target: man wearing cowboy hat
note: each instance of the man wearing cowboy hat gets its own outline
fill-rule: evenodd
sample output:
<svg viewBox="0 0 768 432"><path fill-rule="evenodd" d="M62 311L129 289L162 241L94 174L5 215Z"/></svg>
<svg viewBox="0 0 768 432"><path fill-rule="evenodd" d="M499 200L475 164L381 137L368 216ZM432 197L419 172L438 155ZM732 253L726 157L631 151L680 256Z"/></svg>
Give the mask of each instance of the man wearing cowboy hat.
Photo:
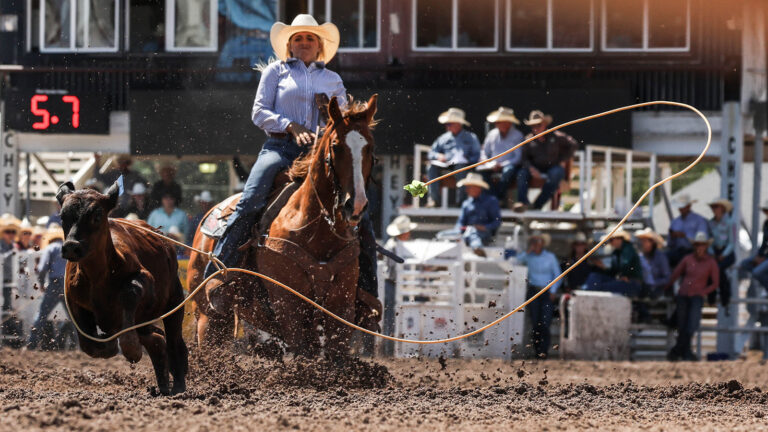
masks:
<svg viewBox="0 0 768 432"><path fill-rule="evenodd" d="M382 326L384 334L393 336L395 328L395 312L397 269L397 263L388 257L384 256L384 261L385 267L383 273L385 276L385 285L383 319ZM383 248L396 255L403 257L405 252L400 243L410 240L412 231L419 227L406 215L399 215L386 227L386 232L389 237ZM384 341L383 350L383 355L392 355L394 352L394 344L390 341Z"/></svg>
<svg viewBox="0 0 768 432"><path fill-rule="evenodd" d="M522 166L517 177L518 203L514 210L523 211L529 207L540 210L546 202L553 197L559 187L560 183L566 176L565 165L573 156L578 147L578 142L570 136L560 131L556 131L530 142L523 148L522 159ZM528 135L526 139L544 132L552 121L552 117L539 110L534 110L529 115L528 119L523 122L531 128L532 133ZM529 182L534 177L545 177L546 181L539 195L531 206L528 196Z"/></svg>
<svg viewBox="0 0 768 432"><path fill-rule="evenodd" d="M635 233L635 237L640 241L640 261L643 272L643 288L646 294L651 298L655 298L661 295L669 280L671 272L667 256L662 250L665 244L664 238L650 228L645 228Z"/></svg>
<svg viewBox="0 0 768 432"><path fill-rule="evenodd" d="M483 143L482 154L483 159L488 159L506 151L523 141L523 134L513 125L519 125L520 121L515 117L513 109L502 106L488 115L486 119L489 123L493 123L496 127L488 132ZM520 164L522 153L522 148L491 162L489 167L481 166L485 181L491 184L492 173L500 173L501 177L493 187L493 193L503 205L506 201L507 191L512 181L516 179Z"/></svg>
<svg viewBox="0 0 768 432"><path fill-rule="evenodd" d="M115 161L117 168L110 169L101 174L101 153L95 153L95 162L93 170L93 177L105 185L113 185L122 174L123 178L123 184L126 191L131 190L136 183L148 184L147 180L137 172L131 169L132 163L132 158L128 155L118 155ZM128 200L127 195L124 200Z"/></svg>
<svg viewBox="0 0 768 432"><path fill-rule="evenodd" d="M434 141L428 154L430 165L428 169L428 176L430 180L439 176L443 170L455 170L477 162L480 155L480 144L476 135L463 127L471 125L465 118L465 112L458 108L452 107L438 116L439 123L444 124L446 132L441 135ZM427 207L435 207L440 199L440 187L438 183L429 185L429 197ZM462 191L457 191L457 201L462 202L464 198ZM460 181L466 174L462 172L454 176Z"/></svg>
<svg viewBox="0 0 768 432"><path fill-rule="evenodd" d="M729 268L735 263L735 238L737 234L737 227L729 215L733 208L733 204L725 198L721 198L709 203L713 213L713 217L708 221L709 232L711 233L713 241L708 252L714 257L718 265L720 276L720 280L719 291L721 304L724 308L729 304L731 295L731 288L730 281L726 273ZM711 306L715 303L718 292L714 291L709 294L708 301Z"/></svg>
<svg viewBox="0 0 768 432"><path fill-rule="evenodd" d="M473 251L478 256L486 256L483 246L491 242L498 228L501 224L501 215L498 200L488 192L489 186L482 178L481 174L469 173L465 178L458 182L457 186L464 188L468 197L462 204L460 216L454 228L461 231L463 240Z"/></svg>
<svg viewBox="0 0 768 432"><path fill-rule="evenodd" d="M675 266L681 261L683 257L691 252L693 247L690 241L697 232L708 232L708 225L705 218L691 210L691 206L697 200L692 200L688 194L680 194L673 202L673 206L679 210L680 215L671 222L669 230L668 255L670 265Z"/></svg>
<svg viewBox="0 0 768 432"><path fill-rule="evenodd" d="M5 213L0 218L0 264L3 268L2 277L2 294L3 298L2 309L2 313L0 316L0 322L2 322L2 333L9 335L17 334L19 326L18 321L14 318L12 305L13 297L13 290L11 286L16 275L13 274L14 245L14 241L19 230L21 221L9 213Z"/></svg>
<svg viewBox="0 0 768 432"><path fill-rule="evenodd" d="M545 249L550 243L550 236L537 230L531 233L528 240L529 244L527 252L517 256L517 262L527 266L527 278L528 284L525 298L531 298L561 274L561 270L558 261L554 254ZM537 358L546 359L550 346L550 327L553 311L553 304L562 283L561 279L550 287L549 292L545 293L529 304L526 308L526 315L530 318L532 326L531 331L531 338Z"/></svg>
<svg viewBox="0 0 768 432"><path fill-rule="evenodd" d="M763 225L763 234L761 246L753 256L742 261L739 266L740 272L749 274L760 283L768 290L768 220L767 218ZM768 217L768 199L763 204L761 208L764 214Z"/></svg>
<svg viewBox="0 0 768 432"><path fill-rule="evenodd" d="M712 242L705 231L700 231L692 239L693 253L686 255L676 267L667 286L668 290L682 275L682 279L676 298L676 308L678 335L677 342L668 355L668 359L672 361L680 359L694 361L698 360L691 350L691 338L699 328L704 298L719 286L719 270L714 258L706 252Z"/></svg>
<svg viewBox="0 0 768 432"><path fill-rule="evenodd" d="M595 260L591 262L599 269L587 278L585 289L589 290L610 292L636 298L641 292L643 275L639 256L631 242L631 235L626 231L619 229L610 237L609 242L612 249L610 266L606 266L601 260Z"/></svg>
<svg viewBox="0 0 768 432"><path fill-rule="evenodd" d="M37 348L43 332L44 325L53 309L63 300L64 286L64 278L66 266L66 261L62 256L61 250L64 237L63 229L59 226L53 224L47 231L44 236L48 244L43 251L40 261L36 269L38 276L39 286L43 291L43 297L37 318L33 326L27 345L29 349Z"/></svg>
<svg viewBox="0 0 768 432"><path fill-rule="evenodd" d="M188 244L192 244L194 236L198 226L204 217L214 204L212 194L207 190L203 190L200 195L195 195L195 200L198 205L200 211L192 217L186 233Z"/></svg>
<svg viewBox="0 0 768 432"><path fill-rule="evenodd" d="M563 287L564 292L569 292L582 288L590 274L595 271L594 266L586 259L565 276L565 283ZM589 243L587 237L583 232L579 231L575 235L571 243L571 251L568 257L562 263L562 268L567 268L584 256L588 250Z"/></svg>
<svg viewBox="0 0 768 432"><path fill-rule="evenodd" d="M176 172L176 167L172 164L168 162L164 162L159 171L161 179L156 182L152 187L150 194L149 208L158 208L163 195L170 193L175 199L178 206L182 201L182 186L175 180Z"/></svg>

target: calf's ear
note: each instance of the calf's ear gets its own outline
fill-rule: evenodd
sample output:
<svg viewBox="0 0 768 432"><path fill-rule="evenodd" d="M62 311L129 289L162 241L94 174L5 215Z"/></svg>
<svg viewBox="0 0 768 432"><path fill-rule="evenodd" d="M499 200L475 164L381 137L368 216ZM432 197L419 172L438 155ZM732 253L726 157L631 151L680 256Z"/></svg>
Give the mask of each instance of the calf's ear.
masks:
<svg viewBox="0 0 768 432"><path fill-rule="evenodd" d="M64 183L60 186L56 195L56 198L60 205L63 205L63 202L66 196L74 192L75 188L74 184L70 181Z"/></svg>
<svg viewBox="0 0 768 432"><path fill-rule="evenodd" d="M107 210L111 210L115 208L117 204L120 193L120 188L117 182L116 182L107 190L106 194L108 197L107 206Z"/></svg>

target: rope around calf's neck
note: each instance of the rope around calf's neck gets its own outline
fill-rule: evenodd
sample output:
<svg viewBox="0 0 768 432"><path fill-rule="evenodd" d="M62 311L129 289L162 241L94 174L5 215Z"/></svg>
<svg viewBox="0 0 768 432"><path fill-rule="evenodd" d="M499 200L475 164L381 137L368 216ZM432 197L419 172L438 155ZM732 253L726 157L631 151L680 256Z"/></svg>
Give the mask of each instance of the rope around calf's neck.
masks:
<svg viewBox="0 0 768 432"><path fill-rule="evenodd" d="M618 108L567 122L547 130L526 140L512 148L494 157L455 171L429 181L424 186L447 177L499 158L538 138L561 128L578 123L623 111L653 105L668 105L686 108L694 112L702 118L707 128L707 141L705 147L696 159L684 169L661 180L646 190L633 206L608 235L604 236L593 248L537 293L517 307L490 323L470 332L447 338L435 340L419 340L394 337L372 331L345 320L296 290L266 275L242 268L228 268L210 252L206 252L177 241L153 230L125 220L116 220L116 222L138 228L178 245L197 252L205 256L215 264L218 270L201 282L179 305L156 319L132 326L105 338L97 338L87 334L82 330L72 316L66 290L68 278L65 274L65 305L75 328L85 337L96 342L108 342L127 332L152 324L165 318L178 311L188 302L215 276L229 272L238 272L255 276L272 283L290 292L334 319L352 328L373 336L392 341L417 344L436 344L452 342L467 338L482 332L500 323L521 310L546 292L555 284L599 249L627 220L630 216L653 190L685 173L700 162L710 147L712 136L711 125L703 113L691 105L668 101L652 101Z"/></svg>

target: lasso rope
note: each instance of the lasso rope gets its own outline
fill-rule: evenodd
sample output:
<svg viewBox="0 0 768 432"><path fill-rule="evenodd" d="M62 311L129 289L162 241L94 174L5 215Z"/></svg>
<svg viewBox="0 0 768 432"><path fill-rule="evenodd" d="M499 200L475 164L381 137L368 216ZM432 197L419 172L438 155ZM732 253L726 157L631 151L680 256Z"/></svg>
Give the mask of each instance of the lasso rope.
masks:
<svg viewBox="0 0 768 432"><path fill-rule="evenodd" d="M84 332L73 318L67 297L66 286L64 295L66 308L75 327L83 336L96 342L108 342L127 332L158 322L176 312L192 299L207 282L217 275L229 272L237 272L256 276L272 283L290 292L334 319L350 327L370 335L391 341L418 344L436 344L452 342L467 338L482 332L500 323L521 310L546 292L555 284L599 249L626 221L629 217L653 190L685 173L701 161L711 145L712 132L710 123L701 111L688 104L668 101L652 101L618 108L567 122L547 130L524 141L499 155L452 172L424 183L415 181L405 188L413 194L423 196L422 191L426 193L426 186L442 179L473 168L508 154L533 140L567 126L627 110L654 105L665 105L681 107L693 111L704 120L707 130L707 142L699 156L690 164L680 171L654 184L643 194L609 234L605 236L587 253L564 271L560 275L534 295L516 308L490 323L470 332L447 338L435 340L419 340L394 337L372 331L345 320L311 299L292 288L266 275L242 268L228 268L210 252L206 252L177 241L154 230L123 220L116 220L116 222L143 230L175 244L197 252L205 256L214 263L218 270L200 283L179 305L156 319L132 326L105 338L96 338ZM65 282L69 278L65 274Z"/></svg>

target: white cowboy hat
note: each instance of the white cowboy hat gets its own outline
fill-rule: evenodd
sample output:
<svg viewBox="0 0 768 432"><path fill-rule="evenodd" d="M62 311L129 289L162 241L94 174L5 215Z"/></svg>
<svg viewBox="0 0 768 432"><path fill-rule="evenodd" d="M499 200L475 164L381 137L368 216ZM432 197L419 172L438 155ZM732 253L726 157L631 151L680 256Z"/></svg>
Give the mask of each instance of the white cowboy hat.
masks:
<svg viewBox="0 0 768 432"><path fill-rule="evenodd" d="M182 240L183 239L183 235L180 230L178 226L174 225L172 225L168 230L167 234L171 237L178 241Z"/></svg>
<svg viewBox="0 0 768 432"><path fill-rule="evenodd" d="M54 223L50 225L50 226L43 235L43 240L45 243L49 243L55 239L59 239L63 241L65 238L64 232L62 228L59 224Z"/></svg>
<svg viewBox="0 0 768 432"><path fill-rule="evenodd" d="M145 185L140 182L136 182L133 186L130 193L132 195L142 195L146 194L147 189Z"/></svg>
<svg viewBox="0 0 768 432"><path fill-rule="evenodd" d="M501 106L496 110L490 113L486 118L489 123L493 123L507 121L519 125L520 121L516 117L513 110L507 107Z"/></svg>
<svg viewBox="0 0 768 432"><path fill-rule="evenodd" d="M629 242L631 241L631 237L630 233L626 231L622 228L620 228L614 233L609 238L607 233L603 238L608 238L608 240L610 240L618 237L623 239L624 241Z"/></svg>
<svg viewBox="0 0 768 432"><path fill-rule="evenodd" d="M391 237L395 237L402 234L412 231L418 226L418 224L411 222L410 218L406 215L400 215L393 220L386 228L386 233Z"/></svg>
<svg viewBox="0 0 768 432"><path fill-rule="evenodd" d="M572 243L588 243L588 239L586 235L582 232L580 231L575 234L573 241L572 239Z"/></svg>
<svg viewBox="0 0 768 432"><path fill-rule="evenodd" d="M534 110L529 113L528 119L524 120L524 123L529 126L538 124L543 122L547 125L551 124L553 120L552 116L544 114L541 110Z"/></svg>
<svg viewBox="0 0 768 432"><path fill-rule="evenodd" d="M708 244L712 243L713 239L709 238L709 237L706 232L700 231L698 232L697 232L693 239L691 243L694 244Z"/></svg>
<svg viewBox="0 0 768 432"><path fill-rule="evenodd" d="M465 113L462 109L451 107L446 111L442 113L438 116L438 122L442 124L455 123L459 123L470 127L470 123L465 119Z"/></svg>
<svg viewBox="0 0 768 432"><path fill-rule="evenodd" d="M11 230L17 233L20 229L21 221L9 213L5 213L0 216L0 231Z"/></svg>
<svg viewBox="0 0 768 432"><path fill-rule="evenodd" d="M276 22L272 27L270 31L270 39L272 47L276 55L280 60L285 61L288 57L287 45L290 39L294 34L302 32L309 32L318 36L322 41L322 52L318 55L318 60L328 63L334 56L338 49L340 41L340 36L338 28L334 24L327 22L321 25L309 14L298 14L289 26L281 22Z"/></svg>
<svg viewBox="0 0 768 432"><path fill-rule="evenodd" d="M550 235L539 230L535 230L530 234L528 239L529 241L535 238L540 238L543 242L545 247L547 247L551 242L551 237Z"/></svg>
<svg viewBox="0 0 768 432"><path fill-rule="evenodd" d="M647 227L635 233L635 237L641 239L643 238L648 239L656 243L658 248L663 248L665 245L665 241L663 237L659 234L654 231L649 227Z"/></svg>
<svg viewBox="0 0 768 432"><path fill-rule="evenodd" d="M139 220L141 220L140 219L136 213L130 213L126 215L124 219L132 221Z"/></svg>
<svg viewBox="0 0 768 432"><path fill-rule="evenodd" d="M678 196L678 197L674 199L672 203L675 208L683 208L688 206L691 205L697 201L692 199L691 199L690 195L686 194L682 194Z"/></svg>
<svg viewBox="0 0 768 432"><path fill-rule="evenodd" d="M733 209L733 205L730 200L728 200L724 198L721 198L716 200L709 203L708 205L711 207L718 205L723 206L724 208L726 213L730 213Z"/></svg>
<svg viewBox="0 0 768 432"><path fill-rule="evenodd" d="M460 180L457 184L458 187L468 186L472 185L474 186L478 186L484 189L489 189L489 185L484 181L482 175L475 173L469 173L464 179Z"/></svg>
<svg viewBox="0 0 768 432"><path fill-rule="evenodd" d="M196 201L209 202L213 202L213 198L211 193L207 190L205 190L200 193L200 195L196 197Z"/></svg>

